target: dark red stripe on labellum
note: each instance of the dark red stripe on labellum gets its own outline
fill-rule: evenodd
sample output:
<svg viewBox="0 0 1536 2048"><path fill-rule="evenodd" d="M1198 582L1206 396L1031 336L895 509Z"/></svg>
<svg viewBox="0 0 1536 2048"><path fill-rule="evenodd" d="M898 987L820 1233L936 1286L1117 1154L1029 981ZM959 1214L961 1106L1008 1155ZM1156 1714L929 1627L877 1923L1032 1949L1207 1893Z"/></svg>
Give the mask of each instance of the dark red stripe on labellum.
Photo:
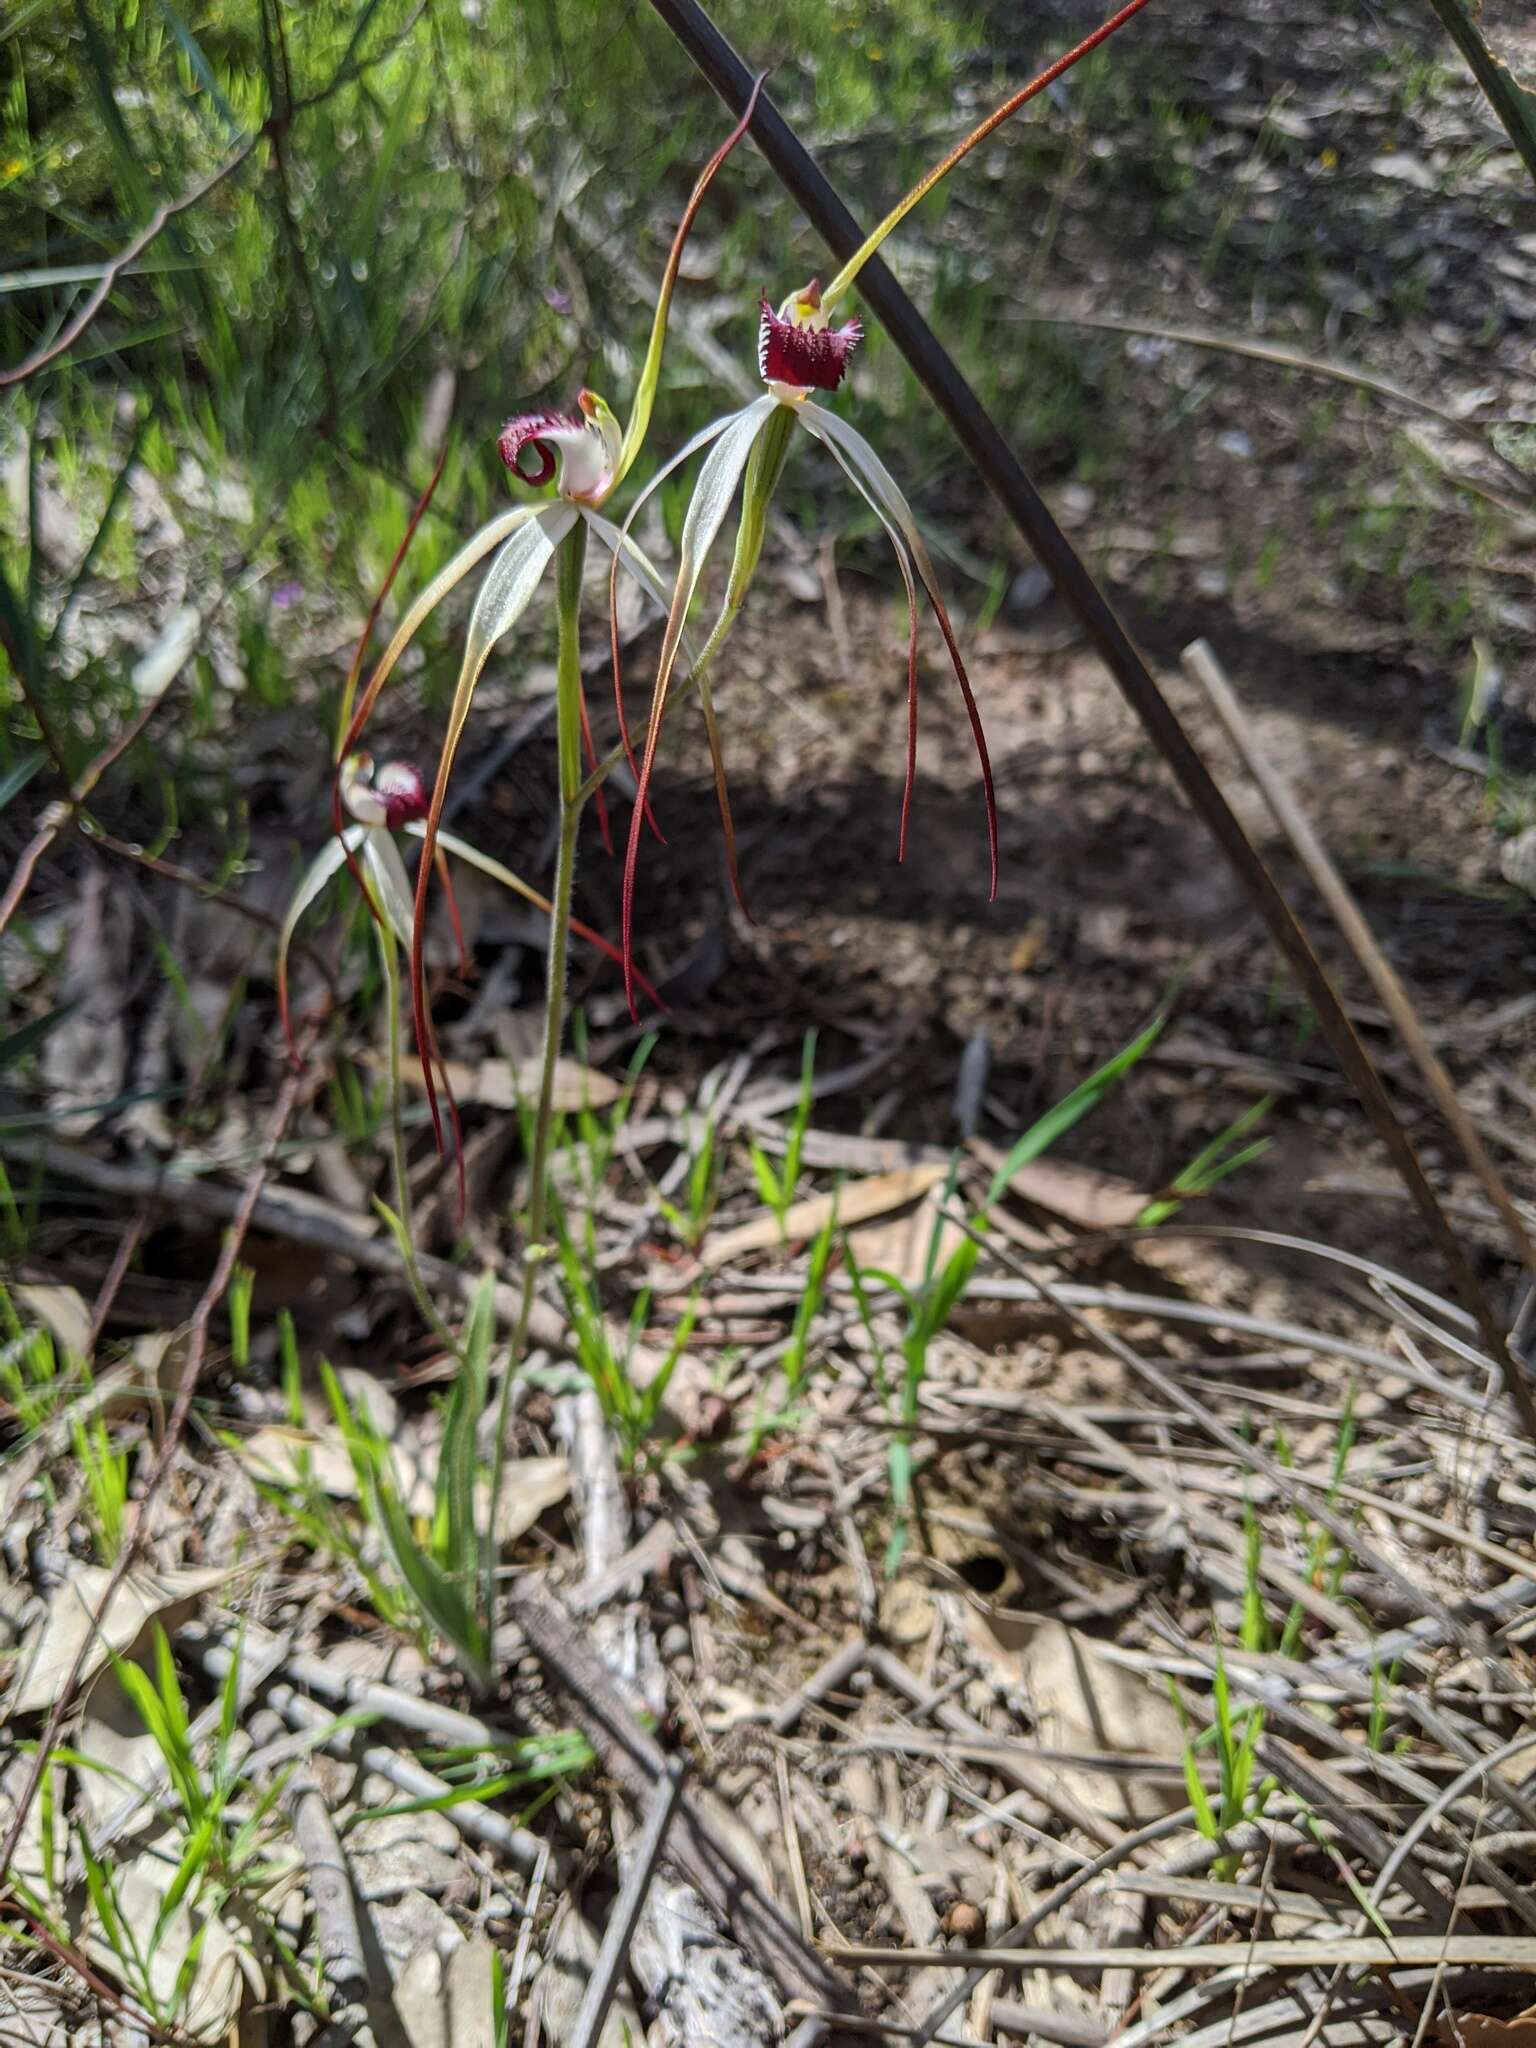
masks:
<svg viewBox="0 0 1536 2048"><path fill-rule="evenodd" d="M779 317L764 298L760 301L759 368L765 381L830 391L839 388L852 353L863 337L862 322L856 317L841 327L816 329Z"/></svg>
<svg viewBox="0 0 1536 2048"><path fill-rule="evenodd" d="M585 424L581 418L571 415L541 413L521 416L509 422L498 439L498 450L504 463L522 481L534 487L546 485L554 478L557 464L556 452L545 437L552 431L581 431ZM531 470L525 464L523 452L531 446L538 460L537 470Z"/></svg>

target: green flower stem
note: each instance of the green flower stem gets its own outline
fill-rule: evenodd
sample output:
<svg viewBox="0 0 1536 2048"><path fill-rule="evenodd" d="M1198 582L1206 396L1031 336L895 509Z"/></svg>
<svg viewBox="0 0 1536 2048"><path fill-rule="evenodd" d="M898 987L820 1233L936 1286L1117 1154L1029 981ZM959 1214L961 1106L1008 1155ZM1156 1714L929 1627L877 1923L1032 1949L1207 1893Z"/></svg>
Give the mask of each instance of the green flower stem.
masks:
<svg viewBox="0 0 1536 2048"><path fill-rule="evenodd" d="M587 792L583 776L581 728L580 609L587 534L586 522L579 520L561 545L557 557L557 746L560 790L559 837L552 900L542 1063L529 1166L531 1180L521 1300L498 1401L486 1543L486 1612L490 1612L496 1549L495 1529L505 1457L511 1386L525 1354L539 1268L548 1255L548 1172L553 1129L556 1068L564 1032L567 959L578 830Z"/></svg>

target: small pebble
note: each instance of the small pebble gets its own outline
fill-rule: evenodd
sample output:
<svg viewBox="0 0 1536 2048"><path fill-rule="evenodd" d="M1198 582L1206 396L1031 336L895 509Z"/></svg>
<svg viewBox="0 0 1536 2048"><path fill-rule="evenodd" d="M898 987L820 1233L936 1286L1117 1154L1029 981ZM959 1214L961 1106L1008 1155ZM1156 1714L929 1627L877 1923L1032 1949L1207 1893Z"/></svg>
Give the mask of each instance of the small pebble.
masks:
<svg viewBox="0 0 1536 2048"><path fill-rule="evenodd" d="M981 1910L969 1902L961 1900L955 1902L944 1916L941 1924L945 1935L972 1947L981 1941L985 1933L985 1919Z"/></svg>
<svg viewBox="0 0 1536 2048"><path fill-rule="evenodd" d="M666 1629L660 1639L660 1653L663 1658L669 1661L689 1652L691 1648L691 1637L688 1628L681 1624L673 1624Z"/></svg>

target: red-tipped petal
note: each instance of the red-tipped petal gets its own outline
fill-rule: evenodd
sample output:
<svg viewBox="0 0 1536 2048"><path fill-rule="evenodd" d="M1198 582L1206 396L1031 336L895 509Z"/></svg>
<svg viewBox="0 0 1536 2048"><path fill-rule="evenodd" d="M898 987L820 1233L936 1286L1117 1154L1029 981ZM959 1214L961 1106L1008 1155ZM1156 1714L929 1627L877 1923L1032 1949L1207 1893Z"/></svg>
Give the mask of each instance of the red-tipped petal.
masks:
<svg viewBox="0 0 1536 2048"><path fill-rule="evenodd" d="M640 840L649 801L649 792L660 729L666 702L668 676L659 673L654 693L644 755L637 778L637 797L631 816L621 894L622 956L626 994L632 1021L639 1022L639 1012L635 994L637 975L633 954L634 907Z"/></svg>
<svg viewBox="0 0 1536 2048"><path fill-rule="evenodd" d="M580 724L584 751L589 771L595 772L599 764L591 725L584 684L581 684L579 694ZM600 783L593 793L605 852L611 857L614 851L614 847L604 790Z"/></svg>
<svg viewBox="0 0 1536 2048"><path fill-rule="evenodd" d="M906 580L908 612L907 709L907 741L905 775L899 827L898 862L905 861L910 818L915 789L918 724L917 662L918 616L915 590L909 573Z"/></svg>
<svg viewBox="0 0 1536 2048"><path fill-rule="evenodd" d="M448 450L447 433L429 482L414 506L382 584L372 603L355 651L344 694L349 695L354 688L377 620L441 478ZM338 765L356 750L378 694L379 684L375 676L355 707L338 753Z"/></svg>
<svg viewBox="0 0 1536 2048"><path fill-rule="evenodd" d="M818 328L798 324L775 313L765 298L760 300L759 371L766 382L832 391L842 383L851 355L863 337L862 322L856 317L841 327Z"/></svg>
<svg viewBox="0 0 1536 2048"><path fill-rule="evenodd" d="M455 945L461 977L468 980L474 969L469 956L461 917L446 855L440 844L435 851L435 864L447 905L451 930Z"/></svg>
<svg viewBox="0 0 1536 2048"><path fill-rule="evenodd" d="M737 848L722 749L707 677L701 673L698 678L698 689L703 713L724 840L729 879L735 901L748 923L757 923L744 897L739 870Z"/></svg>
<svg viewBox="0 0 1536 2048"><path fill-rule="evenodd" d="M594 929L572 917L571 931L599 951L616 965L623 966L623 956L619 948ZM667 1014L667 1006L650 981L636 969L635 981L647 999L662 1014Z"/></svg>
<svg viewBox="0 0 1536 2048"><path fill-rule="evenodd" d="M982 721L946 608L933 583L927 583L927 589L960 687L972 730L983 782L990 858L989 901L995 901L998 892L1000 867L997 812L992 771Z"/></svg>

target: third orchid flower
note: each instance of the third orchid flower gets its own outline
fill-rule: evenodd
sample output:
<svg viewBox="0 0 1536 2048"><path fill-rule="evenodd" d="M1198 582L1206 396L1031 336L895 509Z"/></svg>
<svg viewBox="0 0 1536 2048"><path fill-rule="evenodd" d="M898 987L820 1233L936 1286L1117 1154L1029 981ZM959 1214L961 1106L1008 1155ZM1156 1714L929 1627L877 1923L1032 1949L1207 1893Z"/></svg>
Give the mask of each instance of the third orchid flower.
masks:
<svg viewBox="0 0 1536 2048"><path fill-rule="evenodd" d="M835 311L869 257L926 193L979 142L1142 9L1148 0L1129 0L1110 20L994 110L897 203L823 291L815 279L774 307L764 295L759 304L758 365L765 393L702 429L650 483L626 519L625 532L647 497L678 466L707 449L685 517L679 549L680 558L656 671L627 851L623 889L623 946L632 1010L635 878L660 729L684 637L685 623L711 550L740 488L742 501L725 601L691 668L705 712L732 882L740 898L729 806L709 693L709 668L737 618L760 558L768 509L798 427L823 446L877 518L891 543L907 594L908 619L906 775L900 813L898 859L905 855L916 763L918 585L931 604L971 723L982 778L988 834L991 896L997 895L999 865L995 794L981 718L932 562L908 500L870 441L814 396L838 391L864 331L857 316L837 324Z"/></svg>

